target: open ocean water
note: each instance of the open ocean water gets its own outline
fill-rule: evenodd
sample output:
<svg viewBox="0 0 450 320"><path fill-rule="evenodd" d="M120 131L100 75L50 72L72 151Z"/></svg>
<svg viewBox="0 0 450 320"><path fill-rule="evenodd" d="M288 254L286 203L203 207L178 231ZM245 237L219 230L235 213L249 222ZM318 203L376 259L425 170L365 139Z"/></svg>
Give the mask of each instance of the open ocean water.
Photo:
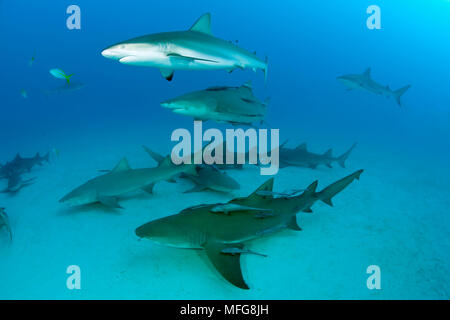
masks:
<svg viewBox="0 0 450 320"><path fill-rule="evenodd" d="M0 193L0 205L7 212L13 235L11 242L5 228L0 229L0 299L450 299L450 89L450 1L445 0L237 1L49 1L4 0L0 2L0 54L2 62L0 76L0 164L13 160L18 152L23 157L50 152L50 162L23 174L23 179L37 178L17 193ZM242 255L242 270L250 290L238 289L223 279L201 251L177 249L138 239L133 230L144 223L173 214L193 205L223 202L248 195L270 177L260 175L258 167L247 165L244 169L227 171L242 187L228 194L209 191L182 193L193 186L189 181L157 183L153 195L135 191L120 198L123 209L110 209L100 204L72 208L58 201L67 193L98 174L98 170L111 169L125 156L133 168L157 166L140 146L146 145L163 154L169 154L175 143L169 140L174 129L185 128L193 132L193 118L172 113L159 103L184 93L213 86L239 86L251 79L255 96L262 100L270 96L264 127L280 129L280 143L289 138L289 148L307 141L309 151L323 153L331 147L337 156L358 142L343 168L336 164L312 168L282 167L275 177L275 191L304 188L317 179L320 189L361 168L365 172L333 200L334 208L317 202L312 213L298 213L301 232L286 230L245 243L251 250L268 256ZM233 42L268 62L267 83L261 71L236 70L230 74L223 70L198 70L176 71L172 82L167 82L156 68L126 66L101 56L102 50L115 43L142 35L166 31L186 30L205 12L210 12L213 36ZM409 84L400 108L393 98L345 88L336 78L344 74L358 74L370 67L372 79L395 90ZM71 82L85 85L77 91L55 92L66 81L53 77L48 70L58 67L72 75ZM74 3L81 9L81 29L68 30L66 8ZM78 265L81 271L81 289L69 290L66 284L69 265ZM369 30L366 24L370 4L381 8L381 29ZM379 266L382 288L369 290L367 267ZM234 128L241 127L207 121L204 128ZM7 179L0 179L0 191L7 187Z"/></svg>

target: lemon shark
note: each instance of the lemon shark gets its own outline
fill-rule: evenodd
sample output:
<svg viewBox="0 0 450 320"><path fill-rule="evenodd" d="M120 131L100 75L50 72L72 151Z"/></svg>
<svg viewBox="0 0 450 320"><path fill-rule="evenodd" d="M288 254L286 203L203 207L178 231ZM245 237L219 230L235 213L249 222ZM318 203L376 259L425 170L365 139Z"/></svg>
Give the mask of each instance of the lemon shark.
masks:
<svg viewBox="0 0 450 320"><path fill-rule="evenodd" d="M197 174L196 175L192 175L188 173L181 173L179 178L184 178L188 179L196 185L191 189L184 192L186 193L203 191L207 189L215 191L224 192L230 192L239 189L240 187L239 183L224 172L220 171L216 166L212 165L196 165L195 169ZM145 146L143 146L146 152L159 164L160 164L170 157L169 155L165 157Z"/></svg>
<svg viewBox="0 0 450 320"><path fill-rule="evenodd" d="M188 172L193 175L197 174L193 165L184 164L176 166L171 162L169 158L166 159L156 167L150 168L132 169L125 157L110 171L90 180L60 199L60 202L67 203L70 205L81 205L99 202L109 207L116 208L122 208L118 203L118 196L135 191L142 190L151 194L155 183L160 181L169 179L174 176L182 172Z"/></svg>
<svg viewBox="0 0 450 320"><path fill-rule="evenodd" d="M121 42L104 49L101 53L104 57L118 61L123 64L128 65L151 67L159 68L164 78L171 81L175 70L225 69L230 72L237 68L242 69L249 68L255 70L262 69L267 78L267 61L260 60L256 55L245 50L228 41L223 40L213 36L211 30L211 16L209 12L199 18L189 30L184 31L166 32L147 35Z"/></svg>
<svg viewBox="0 0 450 320"><path fill-rule="evenodd" d="M152 221L137 228L134 233L140 238L146 238L161 244L180 248L201 249L205 251L208 258L223 277L232 284L242 289L249 289L242 274L240 260L241 254L252 253L245 249L244 244L246 242L283 229L301 230L297 223L296 214L300 212L312 212L311 207L316 201L320 200L331 206L333 197L344 189L353 181L359 178L363 170L359 170L330 185L319 192L316 192L318 181L313 182L302 194L275 198L271 193L273 189L274 177L268 180L247 197L234 199L226 203L200 205L188 208L177 214Z"/></svg>
<svg viewBox="0 0 450 320"><path fill-rule="evenodd" d="M196 120L203 120L201 121L213 120L219 122L250 125L254 123L263 121L267 111L268 100L261 102L253 95L251 82L247 82L239 87L216 86L201 90L188 93L161 103L163 107L170 109L175 113L184 115L191 116Z"/></svg>
<svg viewBox="0 0 450 320"><path fill-rule="evenodd" d="M283 147L285 146L286 142L280 146L280 167L296 166L299 167L307 167L313 169L320 165L325 165L331 169L333 162L337 162L341 167L345 168L345 162L351 153L354 148L356 147L356 143L351 146L348 150L341 155L334 158L332 154L332 149L330 149L323 154L319 154L313 153L307 150L307 144L303 143L292 149Z"/></svg>
<svg viewBox="0 0 450 320"><path fill-rule="evenodd" d="M49 154L47 151L47 155L41 156L38 152L34 157L26 158L28 157L23 157L18 153L13 160L8 162L4 165L0 165L0 178L8 178L15 175L19 175L26 172L30 172L33 167L37 165L42 166L44 162L49 163Z"/></svg>
<svg viewBox="0 0 450 320"><path fill-rule="evenodd" d="M394 97L398 105L401 106L401 102L400 97L412 86L408 85L403 87L397 90L391 90L388 86L384 86L374 81L371 77L371 70L369 67L364 73L360 74L351 74L340 76L337 79L346 86L350 90L356 89L359 90L368 91L379 95L383 95L389 97L391 96Z"/></svg>

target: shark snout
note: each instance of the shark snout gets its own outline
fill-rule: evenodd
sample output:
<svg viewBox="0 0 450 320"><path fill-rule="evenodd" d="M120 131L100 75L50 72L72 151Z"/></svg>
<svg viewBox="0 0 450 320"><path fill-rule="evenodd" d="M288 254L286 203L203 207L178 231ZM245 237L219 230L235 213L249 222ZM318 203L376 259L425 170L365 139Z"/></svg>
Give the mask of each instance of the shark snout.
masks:
<svg viewBox="0 0 450 320"><path fill-rule="evenodd" d="M116 46L112 46L114 47L109 47L103 50L101 53L102 56L109 59L119 60L127 56L127 55L124 51L120 49Z"/></svg>

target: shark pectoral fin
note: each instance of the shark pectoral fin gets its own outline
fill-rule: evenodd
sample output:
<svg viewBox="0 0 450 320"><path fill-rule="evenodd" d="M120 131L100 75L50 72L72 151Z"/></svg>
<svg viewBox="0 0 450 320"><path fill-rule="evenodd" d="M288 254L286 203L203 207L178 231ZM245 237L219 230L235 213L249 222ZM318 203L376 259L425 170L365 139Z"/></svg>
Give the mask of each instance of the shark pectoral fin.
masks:
<svg viewBox="0 0 450 320"><path fill-rule="evenodd" d="M166 80L171 81L172 81L174 73L174 70L170 69L160 69L161 74Z"/></svg>
<svg viewBox="0 0 450 320"><path fill-rule="evenodd" d="M228 245L216 242L207 242L204 246L204 248L208 257L214 266L224 278L232 284L242 289L249 289L243 277L240 262L240 254L238 253L233 255L227 254L222 252ZM233 244L233 247L236 247L236 244Z"/></svg>
<svg viewBox="0 0 450 320"><path fill-rule="evenodd" d="M298 226L297 220L295 214L288 222L286 226L288 228L292 230L299 231L303 230Z"/></svg>
<svg viewBox="0 0 450 320"><path fill-rule="evenodd" d="M206 189L206 187L201 185L195 185L194 187L190 189L183 192L183 193L187 193L200 192Z"/></svg>
<svg viewBox="0 0 450 320"><path fill-rule="evenodd" d="M153 194L153 191L155 183L152 183L148 185L141 188L144 191L150 194Z"/></svg>
<svg viewBox="0 0 450 320"><path fill-rule="evenodd" d="M214 63L218 63L218 61L197 57L186 56L176 53L170 53L166 56L169 57L172 62L174 62L182 64L188 64L197 61L209 62Z"/></svg>
<svg viewBox="0 0 450 320"><path fill-rule="evenodd" d="M118 199L117 197L107 196L99 196L98 199L98 201L104 205L112 208L116 208L123 209L118 203Z"/></svg>

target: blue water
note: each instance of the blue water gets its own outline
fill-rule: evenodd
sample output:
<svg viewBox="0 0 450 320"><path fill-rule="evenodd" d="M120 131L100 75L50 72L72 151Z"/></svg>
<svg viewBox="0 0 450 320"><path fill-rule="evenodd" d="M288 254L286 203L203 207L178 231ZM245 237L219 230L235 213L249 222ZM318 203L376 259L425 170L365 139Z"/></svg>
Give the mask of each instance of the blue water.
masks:
<svg viewBox="0 0 450 320"><path fill-rule="evenodd" d="M450 181L450 121L449 58L450 2L445 0L279 2L267 1L134 1L122 2L77 0L76 4L81 8L81 30L68 30L66 9L72 1L0 1L1 110L0 141L0 164L10 160L19 152L24 156L51 151L51 164L35 168L25 177L37 177L36 182L14 195L0 194L0 207L6 207L15 238L10 244L4 230L0 230L0 299L118 299L448 299L450 295L450 221L448 217ZM71 209L57 201L65 194L96 175L98 169L110 169L125 155L133 167L155 166L140 146L144 144L167 155L173 146L169 136L176 127L192 130L192 118L174 114L159 106L160 102L186 92L217 85L238 86L252 79L255 95L261 99L271 97L266 119L271 128L280 128L280 140L290 139L291 146L307 141L310 150L321 153L332 147L337 155L357 141L358 146L348 160L346 169L321 167L315 170L292 167L281 169L275 178L275 190L303 188L316 179L324 186L358 169L366 169L361 178L336 197L333 208L320 204L315 205L313 214L298 214L302 232L285 231L250 242L250 249L268 254L267 258L249 255L242 258L243 271L251 290L241 290L224 281L200 252L165 247L146 241L138 241L133 230L143 223L175 213L189 206L205 203L225 202L234 197L247 195L267 179L254 166L228 172L241 183L241 189L231 194L207 192L182 194L191 185L187 182L158 184L154 195L139 193L128 195L121 201L125 210L109 210L99 205ZM100 52L111 44L145 34L186 29L204 12L212 12L212 34L224 40L239 41L238 45L269 61L267 84L261 71L176 71L172 83L164 80L157 69L122 65L101 56ZM376 81L396 89L408 84L412 86L402 98L403 105L400 109L393 99L359 91L347 91L335 77L350 73L361 73L369 66ZM59 67L87 86L77 91L47 95L45 91L61 86L63 81L52 77L48 70ZM368 30L366 8L373 3L381 8L381 30ZM77 264L81 269L81 290L68 290L66 267ZM369 290L366 285L368 265L379 265L381 272L381 289ZM205 127L229 128L224 124L208 123ZM6 186L6 180L0 180L0 190ZM23 88L29 97L20 95Z"/></svg>

